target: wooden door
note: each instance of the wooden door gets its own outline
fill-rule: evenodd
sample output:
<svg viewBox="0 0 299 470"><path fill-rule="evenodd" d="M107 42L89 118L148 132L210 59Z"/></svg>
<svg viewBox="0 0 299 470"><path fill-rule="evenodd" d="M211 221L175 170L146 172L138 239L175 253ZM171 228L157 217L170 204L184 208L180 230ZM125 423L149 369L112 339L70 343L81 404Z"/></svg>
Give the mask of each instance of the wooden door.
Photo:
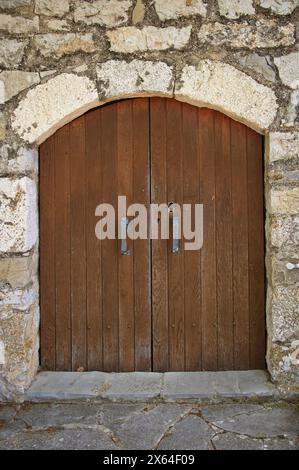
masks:
<svg viewBox="0 0 299 470"><path fill-rule="evenodd" d="M172 255L169 240L153 240L152 246L153 367L154 371L259 369L265 367L264 260L263 173L262 137L242 124L238 123L218 112L208 109L198 108L172 100L153 98L151 102L150 126L151 138L152 200L157 203L168 201L180 203L203 203L203 248L199 251L182 251L177 255Z"/></svg>
<svg viewBox="0 0 299 470"><path fill-rule="evenodd" d="M95 209L102 201L117 207L117 195L126 195L128 204L138 201L147 205L149 201L149 99L138 99L118 102L87 113L59 130L40 147L40 215L41 237L40 257L41 281L41 355L43 368L50 370L99 370L108 371L151 370L151 333L149 240L135 240L129 256L120 256L120 243L116 240L98 240L95 235Z"/></svg>
<svg viewBox="0 0 299 470"><path fill-rule="evenodd" d="M40 234L41 330L41 366L47 370L62 370L145 371L249 369L264 368L265 358L263 186L262 139L257 133L217 112L161 98L145 98L117 102L91 111L63 127L40 146ZM175 255L171 252L171 240L129 240L130 256L121 256L119 240L98 240L95 235L95 209L102 201L117 207L117 195L126 195L128 204L135 202L144 204L148 207L150 203L204 203L204 244L200 251L182 251Z"/></svg>

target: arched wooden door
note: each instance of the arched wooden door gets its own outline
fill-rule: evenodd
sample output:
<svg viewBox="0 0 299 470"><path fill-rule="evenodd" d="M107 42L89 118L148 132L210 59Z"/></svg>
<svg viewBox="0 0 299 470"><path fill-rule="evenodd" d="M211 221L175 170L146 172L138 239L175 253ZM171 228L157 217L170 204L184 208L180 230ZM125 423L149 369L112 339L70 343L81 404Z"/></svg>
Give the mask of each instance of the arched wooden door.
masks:
<svg viewBox="0 0 299 470"><path fill-rule="evenodd" d="M197 108L174 100L158 98L146 98L119 101L91 111L60 129L40 147L40 234L41 330L41 364L47 370L160 371L257 369L265 366L263 166L262 137L252 130L213 110ZM119 240L98 240L95 236L95 209L101 202L117 204L117 195L126 195L129 203L200 203L204 205L204 242L201 250L172 253L169 240L129 240L130 256L121 256Z"/></svg>

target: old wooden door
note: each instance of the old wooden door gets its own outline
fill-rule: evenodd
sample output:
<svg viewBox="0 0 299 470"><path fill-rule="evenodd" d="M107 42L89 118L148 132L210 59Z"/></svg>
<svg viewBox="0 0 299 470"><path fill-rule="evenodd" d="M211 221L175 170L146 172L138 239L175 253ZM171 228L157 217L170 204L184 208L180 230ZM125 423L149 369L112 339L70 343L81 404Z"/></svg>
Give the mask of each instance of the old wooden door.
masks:
<svg viewBox="0 0 299 470"><path fill-rule="evenodd" d="M40 147L40 234L41 330L41 363L45 370L162 371L191 370L224 370L265 368L263 176L262 137L247 127L213 110L201 109L173 100L159 98L123 100L91 111L60 129ZM119 240L98 240L95 235L95 208L103 202L117 206L117 195L126 195L128 204L135 202L144 204L148 207L150 203L202 203L204 207L204 242L201 250L172 253L170 240L128 240L130 256L122 256Z"/></svg>

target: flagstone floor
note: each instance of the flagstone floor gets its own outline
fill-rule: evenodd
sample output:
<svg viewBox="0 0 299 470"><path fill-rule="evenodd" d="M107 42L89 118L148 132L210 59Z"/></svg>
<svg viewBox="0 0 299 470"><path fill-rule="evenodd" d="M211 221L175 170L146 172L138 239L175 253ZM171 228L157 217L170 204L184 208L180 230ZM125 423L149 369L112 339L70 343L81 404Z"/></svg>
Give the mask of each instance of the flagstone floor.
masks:
<svg viewBox="0 0 299 470"><path fill-rule="evenodd" d="M77 401L69 403L61 403L57 402L15 405L0 405L0 449L104 449L108 450L127 449L187 450L204 449L299 449L299 406L292 403L278 402L250 403L202 405L170 403L122 403Z"/></svg>

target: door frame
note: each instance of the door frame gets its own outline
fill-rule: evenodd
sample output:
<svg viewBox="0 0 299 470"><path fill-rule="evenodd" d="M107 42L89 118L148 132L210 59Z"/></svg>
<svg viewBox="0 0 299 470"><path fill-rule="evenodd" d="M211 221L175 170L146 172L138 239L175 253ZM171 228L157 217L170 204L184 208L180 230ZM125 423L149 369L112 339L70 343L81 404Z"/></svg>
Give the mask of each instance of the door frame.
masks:
<svg viewBox="0 0 299 470"><path fill-rule="evenodd" d="M40 151L41 287L41 362L44 370L69 371L86 370L115 371L198 371L254 369L265 367L265 317L262 313L265 301L263 256L264 252L264 225L262 145L262 136L218 112L166 98L133 98L107 104L79 117L59 130L42 145ZM136 240L130 257L120 255L119 240L96 241L94 227L96 221L94 212L99 203L111 203L115 208L118 195L127 195L129 204L136 202L163 204L175 201L179 203L205 204L205 244L202 251L182 252L177 256L170 254L169 243L161 240ZM223 191L228 195L230 209L226 210ZM241 244L235 243L240 237L240 229L243 235ZM182 171L177 175L177 164ZM222 240L222 229L227 236Z"/></svg>
<svg viewBox="0 0 299 470"><path fill-rule="evenodd" d="M140 85L140 81L119 83L119 70L113 66L124 61L107 61L100 65L99 81L106 79L105 86L99 94L92 79L72 73L46 77L43 82L29 91L30 95L26 96L12 108L12 129L19 139L16 144L16 150L24 160L28 177L20 176L19 181L23 195L21 211L25 210L25 216L14 219L9 236L20 255L27 255L27 264L32 279L28 295L19 300L18 306L29 313L28 317L10 331L8 340L15 339L21 352L12 374L8 371L5 376L15 391L25 390L36 375L39 365L38 355L39 327L38 245L37 160L37 146L62 126L88 110L108 102L120 99L144 96L160 96L171 97L201 107L208 107L219 111L265 135L265 193L266 221L265 226L266 244L267 301L266 312L268 338L267 351L267 363L272 379L283 386L287 383L295 387L294 371L297 363L299 351L288 339L288 331L284 321L284 311L288 309L289 296L283 290L277 276L277 255L285 256L279 238L284 222L285 213L296 214L296 189L280 189L275 186L275 176L271 172L271 162L281 159L288 146L288 137L277 119L278 107L275 92L227 63L218 61L204 60L195 66L187 65L181 70L175 71L173 67L161 62L151 63L139 60L126 63L123 73L131 77L132 72L137 73L134 67L145 66L147 73L147 80ZM229 85L223 84L222 94L219 94L217 76L224 73ZM214 80L210 81L210 74L202 74L202 68L208 65L213 73ZM15 252L15 248L6 247L2 240L3 249L10 257ZM15 380L16 370L22 370L22 377ZM43 114L44 104L41 110L40 102L47 105L47 115ZM289 197L289 206L286 212L284 201ZM162 73L157 81L157 70ZM61 102L61 106L57 108L57 102ZM278 332L282 325L282 335Z"/></svg>

